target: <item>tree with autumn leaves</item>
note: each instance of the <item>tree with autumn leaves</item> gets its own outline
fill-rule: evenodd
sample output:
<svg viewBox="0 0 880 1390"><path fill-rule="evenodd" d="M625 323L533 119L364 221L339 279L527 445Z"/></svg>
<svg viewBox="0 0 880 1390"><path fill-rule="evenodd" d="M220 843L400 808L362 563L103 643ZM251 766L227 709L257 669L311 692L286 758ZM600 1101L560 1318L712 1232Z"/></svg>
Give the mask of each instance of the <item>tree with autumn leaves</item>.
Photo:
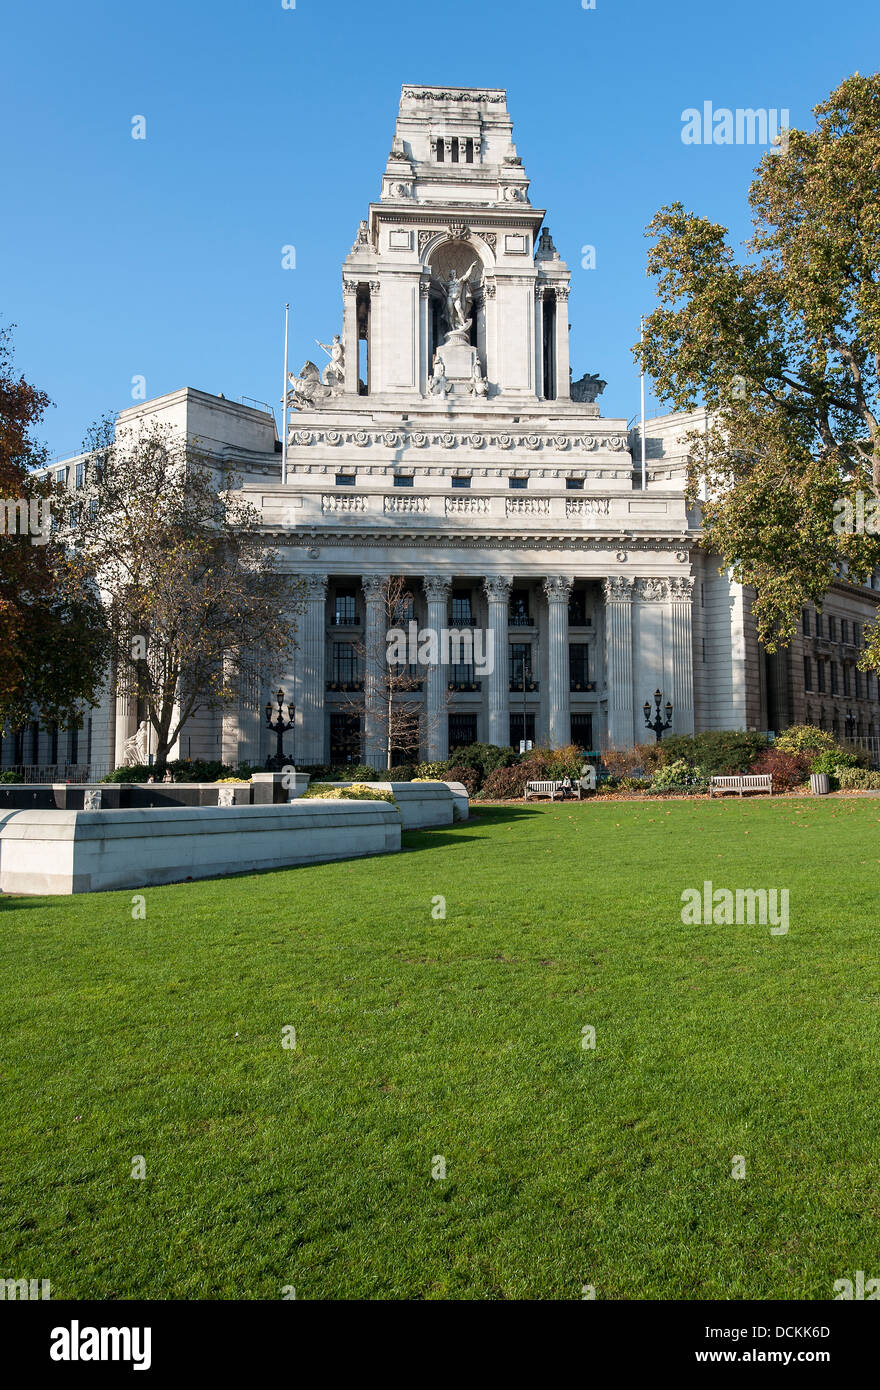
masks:
<svg viewBox="0 0 880 1390"><path fill-rule="evenodd" d="M46 466L46 452L34 436L49 403L47 395L14 371L11 329L0 330L0 660L0 730L20 727L36 717L45 724L80 726L80 706L97 701L104 672L108 641L107 619L94 586L83 580L71 562L70 549L41 520L60 516L64 505L62 489L36 476L34 470ZM30 524L36 516L41 518L39 532Z"/></svg>
<svg viewBox="0 0 880 1390"><path fill-rule="evenodd" d="M785 143L761 159L750 193L754 232L741 261L730 248L727 229L674 203L660 210L650 224L649 274L656 276L659 306L646 320L644 345L634 349L662 398L683 411L703 406L709 411L709 430L691 437L689 495L700 506L705 543L723 556L737 580L754 587L758 635L769 651L789 642L805 600L818 603L841 572L862 583L880 563L880 151L880 73L865 77L855 74L815 108L815 130L791 130ZM863 668L880 668L880 623L867 629Z"/></svg>

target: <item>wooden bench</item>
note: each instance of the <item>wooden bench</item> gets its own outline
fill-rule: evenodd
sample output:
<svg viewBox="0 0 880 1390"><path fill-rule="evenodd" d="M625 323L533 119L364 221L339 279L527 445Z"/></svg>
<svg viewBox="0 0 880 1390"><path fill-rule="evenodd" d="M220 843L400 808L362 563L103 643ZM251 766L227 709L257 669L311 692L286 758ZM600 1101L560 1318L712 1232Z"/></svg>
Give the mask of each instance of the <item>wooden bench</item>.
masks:
<svg viewBox="0 0 880 1390"><path fill-rule="evenodd" d="M714 776L710 780L709 794L711 798L716 791L720 794L727 792L736 792L742 797L745 792L766 792L772 795L772 774L746 774L742 775Z"/></svg>
<svg viewBox="0 0 880 1390"><path fill-rule="evenodd" d="M582 796L582 790L579 782L567 782L563 780L535 780L526 783L524 797L526 801L536 796L549 796L552 802L558 794L563 797L568 795L575 796L580 800Z"/></svg>

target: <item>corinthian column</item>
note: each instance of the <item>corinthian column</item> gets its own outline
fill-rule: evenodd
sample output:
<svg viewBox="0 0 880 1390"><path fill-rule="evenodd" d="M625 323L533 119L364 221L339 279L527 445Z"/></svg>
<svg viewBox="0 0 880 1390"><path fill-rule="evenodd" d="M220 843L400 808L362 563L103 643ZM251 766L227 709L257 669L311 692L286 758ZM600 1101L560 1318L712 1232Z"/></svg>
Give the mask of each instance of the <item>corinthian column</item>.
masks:
<svg viewBox="0 0 880 1390"><path fill-rule="evenodd" d="M693 655L692 636L692 606L694 581L686 576L669 579L672 668L673 684L673 728L676 733L691 734L694 730Z"/></svg>
<svg viewBox="0 0 880 1390"><path fill-rule="evenodd" d="M508 608L512 579L506 576L492 576L484 578L484 588L488 602L488 618L489 648L493 662L488 681L488 743L506 747L510 740L509 715L508 634Z"/></svg>
<svg viewBox="0 0 880 1390"><path fill-rule="evenodd" d="M294 753L296 760L304 764L322 764L325 760L325 733L324 728L326 631L325 610L327 574L311 574L304 577L305 590L305 608L297 635L299 649L294 656L294 675L296 740Z"/></svg>
<svg viewBox="0 0 880 1390"><path fill-rule="evenodd" d="M572 577L548 577L543 580L543 588L548 600L549 623L548 628L548 693L549 739L550 747L563 747L570 742L568 631L568 602L573 584Z"/></svg>
<svg viewBox="0 0 880 1390"><path fill-rule="evenodd" d="M379 705L382 699L382 671L384 660L384 643L387 630L385 604L388 580L388 575L366 575L362 580L366 611L365 634L364 708L365 714L364 762L376 770L386 766L386 745L388 730Z"/></svg>
<svg viewBox="0 0 880 1390"><path fill-rule="evenodd" d="M447 670L443 659L446 654L443 649L442 634L447 627L448 600L450 589L450 580L443 576L429 575L424 577L423 584L427 601L427 627L438 647L438 661L427 668L426 729L427 761L440 761L448 758L448 722L445 714L446 704Z"/></svg>
<svg viewBox="0 0 880 1390"><path fill-rule="evenodd" d="M632 600L634 581L623 577L607 578L604 585L606 607L606 660L608 687L608 742L611 747L622 748L630 747L634 744L632 665Z"/></svg>

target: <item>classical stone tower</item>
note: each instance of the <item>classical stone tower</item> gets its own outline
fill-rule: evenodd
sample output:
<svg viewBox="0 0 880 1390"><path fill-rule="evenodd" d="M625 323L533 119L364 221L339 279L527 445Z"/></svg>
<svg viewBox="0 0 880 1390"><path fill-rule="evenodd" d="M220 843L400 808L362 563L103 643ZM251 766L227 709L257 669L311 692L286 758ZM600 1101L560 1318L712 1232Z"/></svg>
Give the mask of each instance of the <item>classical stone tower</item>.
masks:
<svg viewBox="0 0 880 1390"><path fill-rule="evenodd" d="M568 310L569 274L547 234L537 243L545 212L530 205L528 179L515 149L504 91L405 86L378 202L373 204L343 267L345 390L401 402L435 394L460 404L476 394L512 409L519 402L569 398Z"/></svg>

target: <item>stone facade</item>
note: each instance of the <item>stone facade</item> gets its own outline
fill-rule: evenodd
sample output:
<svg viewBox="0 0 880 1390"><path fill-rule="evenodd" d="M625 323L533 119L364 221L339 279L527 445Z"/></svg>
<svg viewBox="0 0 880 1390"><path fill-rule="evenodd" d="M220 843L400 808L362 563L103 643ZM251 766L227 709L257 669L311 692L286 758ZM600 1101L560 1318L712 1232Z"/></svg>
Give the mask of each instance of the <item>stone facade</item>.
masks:
<svg viewBox="0 0 880 1390"><path fill-rule="evenodd" d="M188 389L122 412L121 424L149 413L169 420L238 472L287 568L305 579L307 599L294 660L270 678L266 691L243 689L237 709L195 720L182 734L180 754L257 761L272 750L260 713L267 692L280 684L295 695L296 726L286 745L300 765L382 758L374 672L356 656L382 636L381 579L406 575L420 627L482 628L494 638L495 667L482 676L438 664L425 672L423 756L441 758L462 741L626 746L647 737L641 708L657 687L674 703L674 731L728 727L776 728L811 714L843 729L850 706L805 691L804 639L772 661L757 648L749 595L698 548L699 522L684 500L684 436L700 419L672 415L648 423L648 487L639 485L640 441L623 419L602 417L597 399L605 383L595 374L570 383L568 304L572 279L532 198L502 91L405 86L378 202L371 204L341 269L341 321L323 372L311 361L292 379L285 474L271 414ZM137 724L137 711L109 704L93 714L92 760L111 763ZM868 622L880 595L840 582L830 599L851 622ZM856 695L852 674L852 728L876 736L878 710L876 680ZM365 711L359 719L350 710L363 682Z"/></svg>

